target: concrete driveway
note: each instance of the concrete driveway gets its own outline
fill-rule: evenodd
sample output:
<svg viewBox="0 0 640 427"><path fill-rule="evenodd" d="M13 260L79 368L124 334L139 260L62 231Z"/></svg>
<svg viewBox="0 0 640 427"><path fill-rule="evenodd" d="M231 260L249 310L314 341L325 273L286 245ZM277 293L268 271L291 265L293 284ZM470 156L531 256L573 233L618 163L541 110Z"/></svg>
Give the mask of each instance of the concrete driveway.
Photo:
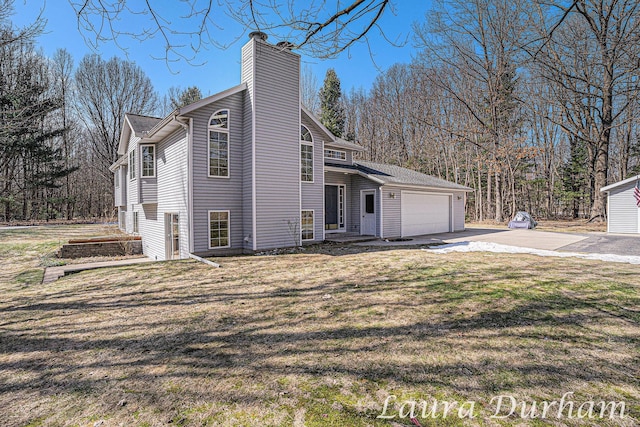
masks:
<svg viewBox="0 0 640 427"><path fill-rule="evenodd" d="M494 243L519 247L546 250L556 250L566 252L576 252L623 255L640 256L640 236L605 234L607 233L565 233L534 230L481 228L469 228L464 231L420 236L415 237L405 241L376 241L364 242L355 244L365 246L391 246L424 245L443 243L455 243L467 241L474 241Z"/></svg>

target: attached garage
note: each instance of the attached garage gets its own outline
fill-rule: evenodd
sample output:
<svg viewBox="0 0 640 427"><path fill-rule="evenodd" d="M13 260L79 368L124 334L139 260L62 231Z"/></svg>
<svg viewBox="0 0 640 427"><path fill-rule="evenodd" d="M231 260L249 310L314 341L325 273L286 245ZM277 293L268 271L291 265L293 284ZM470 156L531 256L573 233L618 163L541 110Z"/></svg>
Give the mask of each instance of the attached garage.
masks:
<svg viewBox="0 0 640 427"><path fill-rule="evenodd" d="M410 191L401 191L401 237L448 232L452 231L452 194L446 194L430 193Z"/></svg>

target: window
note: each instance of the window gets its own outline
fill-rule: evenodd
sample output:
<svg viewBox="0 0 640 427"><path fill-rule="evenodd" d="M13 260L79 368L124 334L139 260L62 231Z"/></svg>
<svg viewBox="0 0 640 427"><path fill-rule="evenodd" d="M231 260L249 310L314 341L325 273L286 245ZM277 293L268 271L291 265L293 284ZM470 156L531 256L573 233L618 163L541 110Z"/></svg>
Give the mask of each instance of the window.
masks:
<svg viewBox="0 0 640 427"><path fill-rule="evenodd" d="M301 126L301 134L300 138L301 142L301 180L304 182L313 182L314 179L313 174L313 145L311 133L309 131L305 126Z"/></svg>
<svg viewBox="0 0 640 427"><path fill-rule="evenodd" d="M301 231L302 235L301 238L303 241L308 240L314 240L314 210L302 210L301 213Z"/></svg>
<svg viewBox="0 0 640 427"><path fill-rule="evenodd" d="M365 213L370 214L376 213L375 212L375 207L374 209L375 199L374 194L366 194L365 197Z"/></svg>
<svg viewBox="0 0 640 427"><path fill-rule="evenodd" d="M301 144L301 180L304 182L313 182L313 146L306 144Z"/></svg>
<svg viewBox="0 0 640 427"><path fill-rule="evenodd" d="M346 160L346 152L344 151L328 149L324 149L324 156L326 159L345 160Z"/></svg>
<svg viewBox="0 0 640 427"><path fill-rule="evenodd" d="M209 211L209 242L209 249L229 247L229 211Z"/></svg>
<svg viewBox="0 0 640 427"><path fill-rule="evenodd" d="M120 168L117 168L115 171L114 176L114 180L115 188L119 188L120 186Z"/></svg>
<svg viewBox="0 0 640 427"><path fill-rule="evenodd" d="M141 145L142 167L141 177L155 177L155 145Z"/></svg>
<svg viewBox="0 0 640 427"><path fill-rule="evenodd" d="M221 110L214 113L211 117L209 124L209 176L216 177L229 177L229 110Z"/></svg>
<svg viewBox="0 0 640 427"><path fill-rule="evenodd" d="M135 153L136 149L135 146L129 154L129 178L132 180L136 178L136 165L135 160L136 162L136 157Z"/></svg>
<svg viewBox="0 0 640 427"><path fill-rule="evenodd" d="M139 221L138 212L133 212L133 233L139 233Z"/></svg>

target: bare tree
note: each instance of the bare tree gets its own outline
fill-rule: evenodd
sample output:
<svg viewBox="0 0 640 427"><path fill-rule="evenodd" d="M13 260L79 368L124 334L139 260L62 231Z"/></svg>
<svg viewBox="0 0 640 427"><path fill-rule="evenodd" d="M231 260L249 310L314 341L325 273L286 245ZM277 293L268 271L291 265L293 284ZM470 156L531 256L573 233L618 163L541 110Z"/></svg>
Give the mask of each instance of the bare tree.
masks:
<svg viewBox="0 0 640 427"><path fill-rule="evenodd" d="M319 96L320 84L317 77L309 65L304 65L301 70L300 93L302 104L312 112L318 116L320 113L320 100Z"/></svg>
<svg viewBox="0 0 640 427"><path fill-rule="evenodd" d="M169 63L178 60L193 61L201 50L209 47L226 48L249 29L262 31L275 38L291 42L295 47L314 57L323 58L334 57L360 40L367 41L367 36L374 28L383 33L378 23L382 15L392 8L389 0L356 0L343 4L339 1L304 2L300 3L290 0L279 3L271 0L223 0L200 3L196 0L179 0L162 5L148 1L139 3L116 0L68 0L77 15L78 26L88 43L95 48L107 41L114 41L122 47L121 38L128 38L141 41L156 37L163 40L165 48L162 58ZM228 17L237 27L229 29ZM234 34L229 41L229 31Z"/></svg>
<svg viewBox="0 0 640 427"><path fill-rule="evenodd" d="M76 106L78 114L89 134L98 160L97 170L110 182L112 177L108 169L111 164L117 160L117 151L119 138L123 123L125 113L150 114L156 109L157 98L150 80L140 68L131 62L125 61L115 57L106 62L97 55L86 55L80 63L75 75L77 91L77 99Z"/></svg>
<svg viewBox="0 0 640 427"><path fill-rule="evenodd" d="M599 190L607 184L610 164L609 160L611 141L616 129L634 119L627 113L637 101L640 88L640 66L638 62L640 34L640 2L628 0L577 0L567 7L563 2L557 2L548 7L538 7L534 22L544 44L533 51L544 77L555 84L556 96L565 112L560 126L572 137L586 142L593 165L591 219L604 219L605 209L605 198ZM566 17L560 27L551 32L558 18L555 11Z"/></svg>

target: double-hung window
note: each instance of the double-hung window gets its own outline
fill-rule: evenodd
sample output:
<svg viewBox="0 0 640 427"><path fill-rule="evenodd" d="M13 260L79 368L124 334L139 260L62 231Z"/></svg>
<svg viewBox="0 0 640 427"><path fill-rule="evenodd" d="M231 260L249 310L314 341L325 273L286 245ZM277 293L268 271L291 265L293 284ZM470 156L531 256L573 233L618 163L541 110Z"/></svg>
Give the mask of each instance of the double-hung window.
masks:
<svg viewBox="0 0 640 427"><path fill-rule="evenodd" d="M313 171L313 144L312 135L306 127L302 125L301 130L300 142L301 142L300 148L301 158L301 181L306 182L314 182Z"/></svg>
<svg viewBox="0 0 640 427"><path fill-rule="evenodd" d="M303 241L308 240L314 240L314 210L301 210L301 238Z"/></svg>
<svg viewBox="0 0 640 427"><path fill-rule="evenodd" d="M141 176L143 177L155 177L155 145L141 145L141 152L142 167Z"/></svg>
<svg viewBox="0 0 640 427"><path fill-rule="evenodd" d="M229 232L230 224L229 211L209 211L209 249L220 248L230 247Z"/></svg>
<svg viewBox="0 0 640 427"><path fill-rule="evenodd" d="M211 116L208 127L209 137L209 176L214 177L229 177L229 110L218 110Z"/></svg>

